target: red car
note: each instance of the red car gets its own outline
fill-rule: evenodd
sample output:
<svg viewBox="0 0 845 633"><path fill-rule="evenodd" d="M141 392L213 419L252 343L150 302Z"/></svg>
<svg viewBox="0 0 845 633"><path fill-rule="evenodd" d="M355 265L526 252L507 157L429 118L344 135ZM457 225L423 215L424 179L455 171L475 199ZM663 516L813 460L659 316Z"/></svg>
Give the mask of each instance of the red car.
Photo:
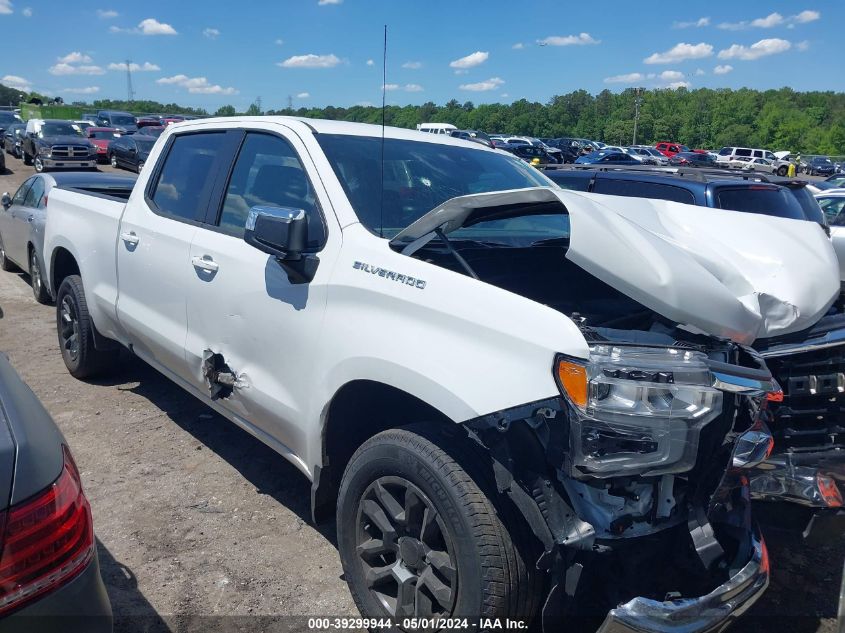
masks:
<svg viewBox="0 0 845 633"><path fill-rule="evenodd" d="M657 142L654 149L656 149L666 156L671 158L673 156L681 152L690 152L689 148L679 143L671 142Z"/></svg>
<svg viewBox="0 0 845 633"><path fill-rule="evenodd" d="M108 148L111 141L121 136L117 129L106 127L89 127L85 132L88 139L97 149L97 161L101 163L108 162Z"/></svg>

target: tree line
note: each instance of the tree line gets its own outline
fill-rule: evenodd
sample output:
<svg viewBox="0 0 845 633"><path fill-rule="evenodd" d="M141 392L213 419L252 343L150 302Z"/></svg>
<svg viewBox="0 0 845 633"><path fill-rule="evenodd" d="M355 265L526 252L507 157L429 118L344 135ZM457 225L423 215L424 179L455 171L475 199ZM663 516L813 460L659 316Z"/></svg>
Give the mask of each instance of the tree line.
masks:
<svg viewBox="0 0 845 633"><path fill-rule="evenodd" d="M350 107L286 108L262 112L257 104L252 104L246 112L240 113L229 104L213 113L218 116L278 114L381 124L411 128L422 122L448 122L462 129L476 129L491 133L519 134L540 137L566 137L587 138L615 144L631 144L634 138L635 114L639 102L635 141L650 144L663 140L679 141L693 148L719 148L730 144L798 152L845 155L845 93L829 91L797 92L789 88L762 91L744 88L738 89L691 89L638 91L628 89L616 94L606 89L595 96L582 89L553 97L545 103L521 99L509 104L473 104L470 100L462 103L454 99L441 106L429 101L421 105L388 105L383 112L378 106L358 105ZM119 109L137 113L159 112L202 115L210 114L205 110L149 101L96 100L92 103L76 102L72 105L93 109ZM0 85L0 104L11 89Z"/></svg>

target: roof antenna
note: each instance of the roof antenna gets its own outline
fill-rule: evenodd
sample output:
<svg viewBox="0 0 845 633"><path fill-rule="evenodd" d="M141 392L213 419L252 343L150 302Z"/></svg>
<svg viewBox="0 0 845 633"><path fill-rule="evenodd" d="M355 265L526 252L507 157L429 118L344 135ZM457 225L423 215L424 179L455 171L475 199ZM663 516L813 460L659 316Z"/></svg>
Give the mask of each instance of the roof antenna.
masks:
<svg viewBox="0 0 845 633"><path fill-rule="evenodd" d="M381 182L380 209L380 237L384 238L383 226L384 224L384 165L385 133L386 109L386 71L387 49L387 26L385 23L384 28L383 62L382 108L381 137L381 172L380 176Z"/></svg>

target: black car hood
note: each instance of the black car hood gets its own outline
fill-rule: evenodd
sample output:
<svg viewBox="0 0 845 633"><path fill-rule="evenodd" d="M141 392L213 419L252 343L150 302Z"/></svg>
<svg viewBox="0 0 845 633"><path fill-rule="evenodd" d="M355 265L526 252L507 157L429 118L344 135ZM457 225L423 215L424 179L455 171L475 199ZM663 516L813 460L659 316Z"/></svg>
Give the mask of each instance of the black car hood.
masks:
<svg viewBox="0 0 845 633"><path fill-rule="evenodd" d="M90 145L89 141L83 137L72 135L59 135L57 136L46 136L38 139L39 143L50 145L58 144L61 145L67 144L68 145Z"/></svg>
<svg viewBox="0 0 845 633"><path fill-rule="evenodd" d="M60 476L63 465L62 445L66 443L61 433L39 400L14 370L4 354L0 354L0 510L16 504L43 490Z"/></svg>

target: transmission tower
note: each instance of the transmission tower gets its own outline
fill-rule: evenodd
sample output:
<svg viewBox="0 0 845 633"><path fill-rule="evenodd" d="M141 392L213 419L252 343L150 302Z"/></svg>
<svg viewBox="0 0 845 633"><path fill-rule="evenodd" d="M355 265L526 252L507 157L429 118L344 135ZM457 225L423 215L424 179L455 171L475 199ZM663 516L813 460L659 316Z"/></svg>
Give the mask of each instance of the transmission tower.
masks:
<svg viewBox="0 0 845 633"><path fill-rule="evenodd" d="M128 101L130 102L134 101L134 97L135 93L133 87L131 73L131 60L126 60L127 86L128 97Z"/></svg>

